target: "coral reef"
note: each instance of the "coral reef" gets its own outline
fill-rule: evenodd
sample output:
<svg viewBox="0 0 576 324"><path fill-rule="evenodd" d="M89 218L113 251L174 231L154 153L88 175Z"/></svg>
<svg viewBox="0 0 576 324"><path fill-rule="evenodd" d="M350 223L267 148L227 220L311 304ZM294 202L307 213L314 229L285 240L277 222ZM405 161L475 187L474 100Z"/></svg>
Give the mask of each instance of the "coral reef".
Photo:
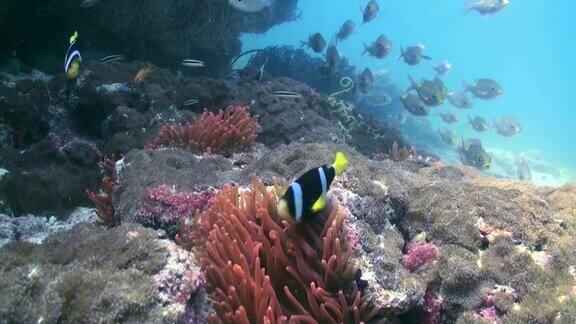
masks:
<svg viewBox="0 0 576 324"><path fill-rule="evenodd" d="M371 307L369 298L359 290L354 279L357 269L355 263L351 260L352 250L343 232L344 214L335 202L325 219L318 218L299 226L294 223L280 220L275 211L280 187L276 187L270 191L259 182L254 181L249 191L239 191L239 187L227 186L216 197L214 203L193 226L198 226L179 235L175 239L184 246L198 248L201 262L213 295L213 303L218 321L233 323L296 321L331 323L357 323L366 321L379 314L379 309Z"/></svg>
<svg viewBox="0 0 576 324"><path fill-rule="evenodd" d="M251 82L241 83L229 80L185 77L176 75L152 65L150 74L143 82L133 83L134 74L147 63L138 61L125 63L119 62L108 64L86 61L77 81L68 86L63 74L49 77L37 72L21 76L2 74L4 82L0 82L0 95L8 104L5 117L0 124L0 137L5 139L0 146L0 165L10 172L0 180L0 196L17 215L42 212L53 213L62 218L75 207L86 202L82 187L94 189L100 181L97 164L101 157L113 154L120 157L132 149L142 147L167 124L182 124L198 118L199 107L205 107L217 116L219 107L236 106L249 106L251 115L258 116L260 128L258 142L273 148L283 144L325 142L347 143L367 155L390 150L393 142L398 142L400 147L408 147L400 134L382 123L360 118L356 111L349 114L361 123L354 130L346 129L325 98L306 85L287 78L278 78L262 83ZM294 91L303 95L304 99L277 99L272 93L280 90ZM193 107L185 106L184 101L197 98L199 104ZM33 191L40 192L30 204L29 196Z"/></svg>
<svg viewBox="0 0 576 324"><path fill-rule="evenodd" d="M206 111L198 118L195 121L184 124L168 125L163 126L156 137L150 140L146 146L147 148L156 149L160 147L176 147L195 152L206 153L224 153L229 154L234 151L242 150L250 146L255 140L260 129L257 121L257 117L251 116L248 107L237 107L229 106L225 110L221 110L216 114Z"/></svg>
<svg viewBox="0 0 576 324"><path fill-rule="evenodd" d="M348 214L338 230L347 233L345 249L362 270L353 277L360 293L371 298L372 302L392 317L428 319L429 323L484 321L497 315L502 322L550 322L554 319L569 322L574 318L576 258L572 252L576 232L574 207L575 187L551 188L536 188L526 183L493 180L471 168L446 166L442 163L408 160L398 163L388 160L372 160L343 144L324 143L306 144L296 142L269 149L259 144L244 152L225 157L220 155L199 155L178 149L150 150L133 150L124 157L124 165L118 172L115 208L125 225L107 230L96 228L96 233L117 233L136 220L146 189L166 185L177 194L208 187L225 188L201 219L192 220L187 212L188 226L195 226L211 219L220 230L203 237L213 243L215 237L225 240L223 232L239 234L231 230L228 221L251 217L252 221L241 226L250 233L258 229L263 219L269 219L281 229L280 235L292 237L290 223L277 223L273 216L276 196L273 190L257 185L255 190L240 190L237 186L248 186L256 173L265 184L273 184L275 178L291 179L322 163L330 163L336 150L344 151L350 162L350 169L332 185L334 204L325 216ZM282 286L303 287L290 272L275 282L273 273L266 272L271 284L278 282L281 287L275 287L276 306L270 304L276 315L295 314L298 305L290 302ZM211 256L223 254L231 257L230 276L240 273L266 286L266 277L261 272L247 271L239 256L249 252L246 262L255 266L254 250L230 255L222 249L211 255L202 254L204 267ZM176 296L189 296L187 285L200 278L182 267L174 278L183 278L181 282L163 282L169 294L151 300L170 300ZM206 279L222 291L219 315L224 316L240 306L227 298L229 286L218 286L214 272ZM308 313L316 314L304 291L312 291L308 283L333 283L329 276L327 282L322 278L304 283L305 289L290 291ZM257 253L265 253L267 241L273 248L275 239L261 230ZM28 256L30 247L16 251L14 247L26 243L12 243L1 249ZM299 249L286 246L288 240L282 240L289 263ZM201 236L190 233L181 237L181 242L202 242ZM233 209L235 213L222 213L234 218L214 218L214 212ZM13 226L0 226L10 239L15 239ZM323 274L322 258L318 258L313 269ZM268 269L268 258L260 258L260 268ZM331 308L334 304L328 303L325 307L330 316L338 316ZM184 317L197 318L194 311L183 310ZM508 287L513 294L493 290L502 286ZM250 242L236 239L236 249ZM81 299L100 298L86 292ZM249 317L254 306L247 306L245 315ZM426 241L419 240L421 232L426 232ZM107 269L109 276L118 275L117 271ZM326 290L337 298L337 290ZM10 282L21 282L8 275ZM231 181L237 183L235 187L227 186ZM133 283L133 277L122 278ZM319 240L308 244L313 248ZM437 248L436 261L431 262ZM295 263L293 270L303 266ZM98 244L88 241L85 246ZM231 199L239 195L242 199Z"/></svg>

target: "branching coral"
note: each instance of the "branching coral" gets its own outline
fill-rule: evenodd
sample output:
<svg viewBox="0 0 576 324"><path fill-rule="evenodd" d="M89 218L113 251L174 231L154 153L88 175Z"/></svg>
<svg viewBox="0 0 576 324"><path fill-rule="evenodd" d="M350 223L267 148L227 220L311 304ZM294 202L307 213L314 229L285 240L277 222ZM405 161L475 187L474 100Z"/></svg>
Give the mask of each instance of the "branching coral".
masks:
<svg viewBox="0 0 576 324"><path fill-rule="evenodd" d="M115 208L113 204L114 194L117 182L116 177L115 157L113 156L104 160L101 164L107 174L102 179L101 183L102 189L102 193L98 194L87 189L85 191L86 195L93 203L96 209L96 213L100 219L100 221L103 225L111 227L118 225L119 220L116 216Z"/></svg>
<svg viewBox="0 0 576 324"><path fill-rule="evenodd" d="M187 191L181 192L176 191L173 187L163 185L147 189L144 193L141 207L136 216L137 220L144 225L156 228L161 228L166 230L171 233L181 218L191 217L203 212L209 205L215 194L214 190L208 189L192 192Z"/></svg>
<svg viewBox="0 0 576 324"><path fill-rule="evenodd" d="M252 144L261 130L256 117L250 115L248 107L239 107L229 106L224 110L220 110L218 114L206 111L195 121L184 124L171 124L163 126L156 137L147 144L147 148L155 149L161 147L176 147L192 151L211 153L230 153L231 151L244 149Z"/></svg>
<svg viewBox="0 0 576 324"><path fill-rule="evenodd" d="M213 320L226 323L261 323L284 322L333 323L357 323L369 320L382 312L379 308L373 308L368 295L363 295L354 280L358 268L352 260L352 248L343 231L343 223L346 213L342 212L337 203L332 203L323 217L319 217L303 224L297 225L277 217L276 206L281 188L277 187L268 189L255 180L250 191L242 191L233 186L227 186L217 195L212 206L202 215L202 219L176 237L178 242L188 248L196 247L198 255L212 292L213 303L216 313Z"/></svg>

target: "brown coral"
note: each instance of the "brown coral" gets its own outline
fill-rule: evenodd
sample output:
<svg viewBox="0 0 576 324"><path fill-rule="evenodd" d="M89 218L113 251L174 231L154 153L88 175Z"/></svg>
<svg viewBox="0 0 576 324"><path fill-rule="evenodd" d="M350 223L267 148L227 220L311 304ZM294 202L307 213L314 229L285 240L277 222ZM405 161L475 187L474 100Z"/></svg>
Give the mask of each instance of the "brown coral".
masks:
<svg viewBox="0 0 576 324"><path fill-rule="evenodd" d="M355 275L358 269L352 258L352 249L343 230L344 213L337 203L332 203L324 216L299 225L278 218L276 212L279 188L268 189L255 180L250 191L242 191L233 186L227 186L217 195L212 206L202 215L202 219L193 226L193 231L177 236L177 240L186 247L195 246L212 292L213 303L216 313L213 320L228 323L270 323L274 322L343 323L357 323L371 319L380 313L380 309L372 307L367 295L362 295L355 282Z"/></svg>
<svg viewBox="0 0 576 324"><path fill-rule="evenodd" d="M119 220L116 216L114 205L114 195L117 183L116 176L116 169L115 165L116 161L114 154L111 157L104 160L101 164L102 167L107 174L101 180L102 193L99 194L86 189L85 193L89 200L91 200L95 207L95 211L99 218L101 224L110 227L118 226Z"/></svg>
<svg viewBox="0 0 576 324"><path fill-rule="evenodd" d="M206 111L196 120L183 124L172 124L164 125L160 130L157 136L148 142L147 148L155 149L161 147L176 147L196 152L217 153L228 153L234 150L240 150L249 146L253 143L261 129L257 121L256 117L250 115L248 107L230 106L224 110L220 110L218 114Z"/></svg>

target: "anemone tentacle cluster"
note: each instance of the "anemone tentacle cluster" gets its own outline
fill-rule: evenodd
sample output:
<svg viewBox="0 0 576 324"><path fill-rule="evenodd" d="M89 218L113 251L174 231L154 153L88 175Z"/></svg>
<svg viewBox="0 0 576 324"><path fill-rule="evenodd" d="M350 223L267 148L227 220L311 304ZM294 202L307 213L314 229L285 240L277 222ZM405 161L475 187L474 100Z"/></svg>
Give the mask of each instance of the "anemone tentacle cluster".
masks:
<svg viewBox="0 0 576 324"><path fill-rule="evenodd" d="M346 214L336 202L332 203L324 217L312 220L304 226L277 218L276 207L281 187L267 188L260 182L253 181L250 190L241 191L237 186L226 186L216 197L213 204L191 228L176 237L181 245L196 250L212 292L213 305L216 313L213 321L228 323L267 323L287 320L314 323L358 323L366 321L381 313L380 309L372 306L369 296L360 291L355 280L358 267L352 259L353 251L342 225Z"/></svg>
<svg viewBox="0 0 576 324"><path fill-rule="evenodd" d="M212 112L206 111L198 118L194 121L182 124L169 124L162 127L156 137L150 140L146 146L147 148L154 149L162 147L175 147L195 152L208 153L229 153L232 151L241 150L248 147L253 143L261 129L255 116L251 116L248 107L234 106L229 106L225 110L221 110L216 114Z"/></svg>

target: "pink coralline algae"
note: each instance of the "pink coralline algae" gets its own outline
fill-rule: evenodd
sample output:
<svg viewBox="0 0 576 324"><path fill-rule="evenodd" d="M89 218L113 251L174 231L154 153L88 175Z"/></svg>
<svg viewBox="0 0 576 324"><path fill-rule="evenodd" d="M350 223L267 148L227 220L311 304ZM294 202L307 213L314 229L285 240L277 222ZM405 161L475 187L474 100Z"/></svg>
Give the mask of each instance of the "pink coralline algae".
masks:
<svg viewBox="0 0 576 324"><path fill-rule="evenodd" d="M418 242L409 242L405 244L404 251L404 255L402 258L402 265L410 271L413 272L425 264L432 261L436 260L438 249L436 246L423 240Z"/></svg>
<svg viewBox="0 0 576 324"><path fill-rule="evenodd" d="M165 266L154 278L154 285L157 290L156 300L168 311L174 311L180 314L186 313L186 309L192 296L194 296L204 289L205 285L205 277L198 264L197 265L193 256L190 252L182 249L175 244L171 242L164 240L162 244L164 244L169 252L169 257Z"/></svg>
<svg viewBox="0 0 576 324"><path fill-rule="evenodd" d="M136 216L139 222L146 226L165 229L169 232L174 232L180 219L193 217L198 213L202 213L210 204L215 195L214 189L206 189L194 192L186 191L180 192L169 186L162 185L147 189L144 193L141 207Z"/></svg>
<svg viewBox="0 0 576 324"><path fill-rule="evenodd" d="M428 288L426 291L424 298L423 307L425 321L423 322L426 324L440 324L442 321L441 315L442 305L440 301L436 297L432 289Z"/></svg>

